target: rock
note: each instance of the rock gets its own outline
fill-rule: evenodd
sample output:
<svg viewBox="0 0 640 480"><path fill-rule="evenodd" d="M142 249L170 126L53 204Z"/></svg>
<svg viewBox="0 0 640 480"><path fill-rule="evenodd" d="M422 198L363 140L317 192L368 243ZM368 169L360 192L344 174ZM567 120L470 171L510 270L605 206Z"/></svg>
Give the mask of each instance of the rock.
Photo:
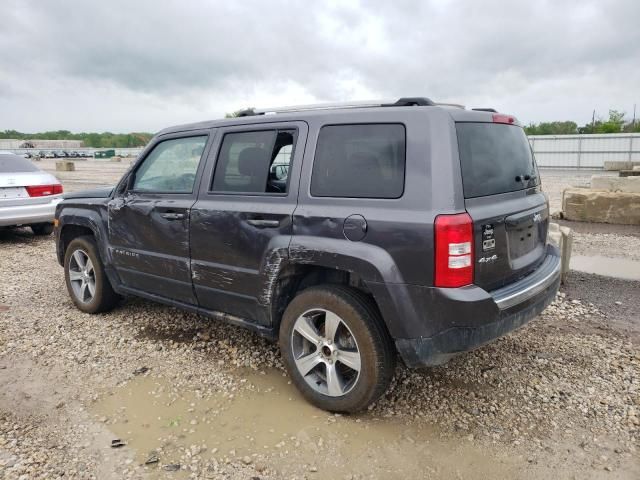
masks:
<svg viewBox="0 0 640 480"><path fill-rule="evenodd" d="M55 163L55 167L56 171L75 171L75 163L72 161L56 161Z"/></svg>
<svg viewBox="0 0 640 480"><path fill-rule="evenodd" d="M242 458L242 462L246 465L249 465L253 462L252 461L251 457L247 456L245 456Z"/></svg>
<svg viewBox="0 0 640 480"><path fill-rule="evenodd" d="M634 168L635 166L640 165L640 162L628 161L604 161L604 170L609 171L630 170Z"/></svg>
<svg viewBox="0 0 640 480"><path fill-rule="evenodd" d="M599 190L613 192L640 193L640 177L623 177L601 176L592 176L591 181L591 190Z"/></svg>
<svg viewBox="0 0 640 480"><path fill-rule="evenodd" d="M563 197L563 210L565 218L569 220L632 225L640 225L640 193L631 193L596 191L580 188L572 188L564 190Z"/></svg>
<svg viewBox="0 0 640 480"><path fill-rule="evenodd" d="M178 471L181 469L181 465L176 463L177 464L167 464L162 467L163 469L164 470L170 472Z"/></svg>

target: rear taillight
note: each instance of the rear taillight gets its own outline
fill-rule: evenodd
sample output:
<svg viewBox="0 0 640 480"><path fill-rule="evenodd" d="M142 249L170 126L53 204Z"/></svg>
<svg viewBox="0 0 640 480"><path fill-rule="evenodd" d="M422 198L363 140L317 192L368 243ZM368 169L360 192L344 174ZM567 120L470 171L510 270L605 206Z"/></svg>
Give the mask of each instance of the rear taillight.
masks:
<svg viewBox="0 0 640 480"><path fill-rule="evenodd" d="M474 260L473 255L473 226L471 216L467 213L451 215L438 215L435 220L435 253L434 286L439 287L459 287L473 283Z"/></svg>
<svg viewBox="0 0 640 480"><path fill-rule="evenodd" d="M493 123L515 124L517 123L515 117L509 115L496 113L492 115Z"/></svg>
<svg viewBox="0 0 640 480"><path fill-rule="evenodd" d="M27 192L30 197L37 197L55 195L63 193L63 188L61 184L54 184L52 185L44 185L26 186L25 188Z"/></svg>

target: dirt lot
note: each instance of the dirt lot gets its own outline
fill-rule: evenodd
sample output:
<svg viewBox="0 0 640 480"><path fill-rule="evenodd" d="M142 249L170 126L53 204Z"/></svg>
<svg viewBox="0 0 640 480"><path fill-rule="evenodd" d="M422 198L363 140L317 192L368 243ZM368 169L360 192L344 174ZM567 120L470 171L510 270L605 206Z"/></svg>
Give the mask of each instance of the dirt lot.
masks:
<svg viewBox="0 0 640 480"><path fill-rule="evenodd" d="M90 316L76 310L65 292L62 269L56 264L52 239L35 238L24 229L0 232L0 478L232 478L407 478L640 478L640 283L573 272L555 303L526 327L478 351L458 357L445 366L416 372L399 365L391 389L369 412L353 416L333 416L307 405L287 381L276 347L246 331L133 298L109 314ZM586 246L599 234L610 234L618 245L612 255L626 258L635 253L637 231L584 229ZM64 180L67 190L88 186L81 171ZM95 171L95 183L106 182L104 172ZM115 438L125 445L112 449ZM111 164L115 173L121 165Z"/></svg>

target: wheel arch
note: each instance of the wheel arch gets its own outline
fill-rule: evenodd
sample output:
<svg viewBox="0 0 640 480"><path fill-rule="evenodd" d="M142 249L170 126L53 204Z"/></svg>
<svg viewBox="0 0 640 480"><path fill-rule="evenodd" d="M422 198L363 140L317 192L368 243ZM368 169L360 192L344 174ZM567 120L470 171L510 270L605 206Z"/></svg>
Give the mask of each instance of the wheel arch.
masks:
<svg viewBox="0 0 640 480"><path fill-rule="evenodd" d="M282 266L276 279L273 283L273 290L271 300L271 317L275 334L279 331L282 317L286 308L296 295L308 288L321 285L342 285L357 289L369 298L382 317L389 334L389 326L375 296L370 289L367 282L359 273L345 269L316 264L294 263L289 262Z"/></svg>
<svg viewBox="0 0 640 480"><path fill-rule="evenodd" d="M58 261L60 265L64 265L64 258L66 250L69 244L73 239L83 235L93 235L98 246L98 252L103 263L107 264L108 254L106 247L106 239L107 237L104 224L98 212L83 209L73 208L63 209L58 219L58 231L56 235L56 252Z"/></svg>

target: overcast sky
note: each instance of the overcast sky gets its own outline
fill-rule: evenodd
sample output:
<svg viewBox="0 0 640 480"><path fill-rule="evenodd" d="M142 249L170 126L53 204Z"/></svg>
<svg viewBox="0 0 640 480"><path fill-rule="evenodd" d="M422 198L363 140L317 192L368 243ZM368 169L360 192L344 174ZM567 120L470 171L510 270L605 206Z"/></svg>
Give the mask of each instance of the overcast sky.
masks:
<svg viewBox="0 0 640 480"><path fill-rule="evenodd" d="M58 129L77 131L155 131L174 124L217 118L238 108L425 95L435 100L461 103L471 107L492 107L517 115L522 122L569 119L585 124L594 109L604 117L610 107L632 113L634 101L640 104L640 0L585 1L436 1L414 0L374 1L172 1L154 0L56 1L0 0L0 128L31 132Z"/></svg>

